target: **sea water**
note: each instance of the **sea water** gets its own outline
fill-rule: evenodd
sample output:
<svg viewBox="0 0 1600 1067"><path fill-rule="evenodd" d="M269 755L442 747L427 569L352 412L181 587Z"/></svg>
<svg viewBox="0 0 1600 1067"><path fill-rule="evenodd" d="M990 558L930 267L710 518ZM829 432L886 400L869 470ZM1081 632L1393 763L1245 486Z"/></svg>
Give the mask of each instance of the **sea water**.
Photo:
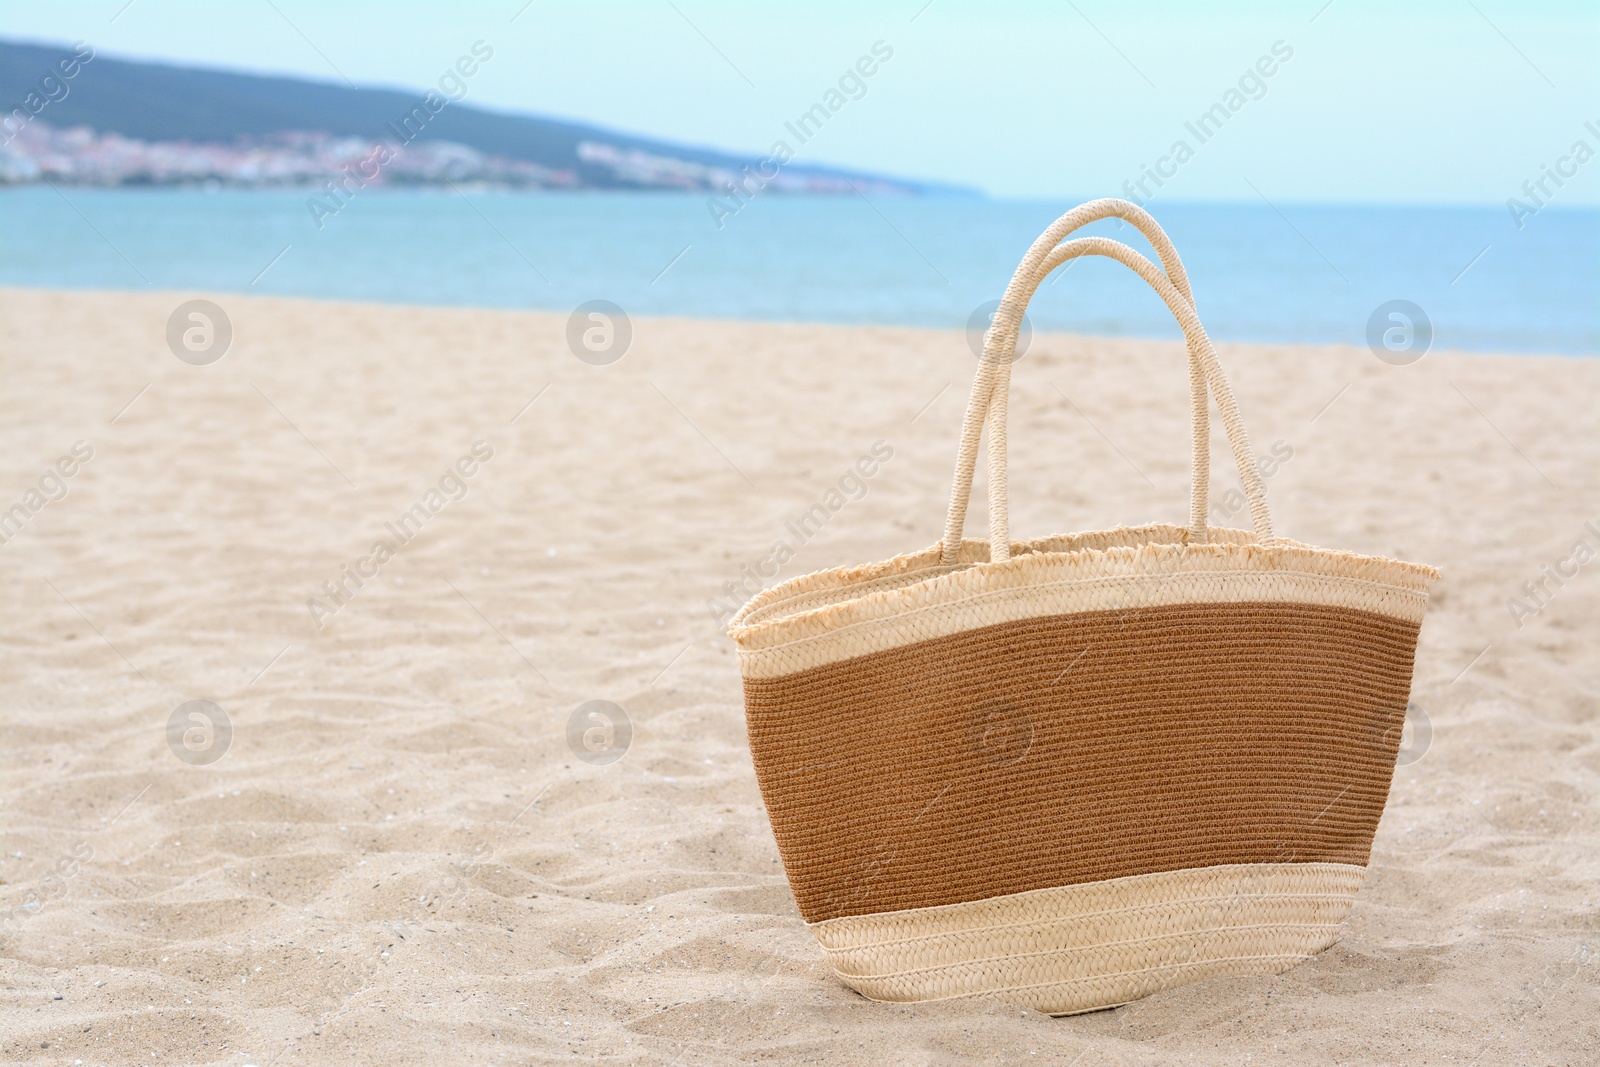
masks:
<svg viewBox="0 0 1600 1067"><path fill-rule="evenodd" d="M470 189L365 189L337 202L309 191L58 188L47 185L0 190L0 284L25 287L223 291L329 299L570 311L587 300L610 300L633 314L962 328L978 306L1000 296L1019 258L1042 229L1077 201L1023 202L960 198L758 196L732 215L710 212L704 195L641 193L536 193ZM1504 208L1157 202L1148 205L1184 255L1202 319L1214 337L1250 341L1366 344L1373 313L1390 301L1408 300L1426 315L1435 347L1600 355L1600 211L1550 206L1519 222ZM1111 335L1178 337L1162 303L1128 270L1109 260L1083 260L1056 272L1029 308L1034 328ZM1133 228L1108 220L1083 232L1119 237L1152 254Z"/></svg>

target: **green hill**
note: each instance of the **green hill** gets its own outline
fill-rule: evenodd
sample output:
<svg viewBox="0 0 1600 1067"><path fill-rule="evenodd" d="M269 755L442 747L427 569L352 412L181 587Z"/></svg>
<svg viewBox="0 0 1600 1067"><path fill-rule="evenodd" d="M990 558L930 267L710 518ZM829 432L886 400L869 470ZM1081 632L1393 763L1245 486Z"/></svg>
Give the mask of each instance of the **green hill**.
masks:
<svg viewBox="0 0 1600 1067"><path fill-rule="evenodd" d="M50 102L36 119L55 127L87 126L102 134L113 133L145 141L224 142L294 131L369 138L392 137L385 129L416 108L426 90L359 88L292 77L268 76L121 59L97 53L67 84L67 96ZM536 115L497 112L453 102L430 120L417 139L457 142L487 154L577 173L586 186L628 186L616 170L579 157L578 146L586 141L734 171L761 158L681 145ZM0 41L0 104L7 115L16 109L73 46ZM846 178L910 193L972 193L967 190L850 171L796 164L783 169L791 177Z"/></svg>

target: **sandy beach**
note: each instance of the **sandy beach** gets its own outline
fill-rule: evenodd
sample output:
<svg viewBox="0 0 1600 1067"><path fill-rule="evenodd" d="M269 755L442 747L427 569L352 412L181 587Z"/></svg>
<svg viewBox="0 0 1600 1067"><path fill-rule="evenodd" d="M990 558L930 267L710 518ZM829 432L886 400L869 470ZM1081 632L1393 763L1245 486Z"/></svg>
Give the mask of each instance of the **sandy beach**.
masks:
<svg viewBox="0 0 1600 1067"><path fill-rule="evenodd" d="M167 317L194 294L0 290L0 510L22 506L0 546L5 746L0 802L1 1060L29 1064L551 1063L1108 1064L1596 1064L1600 1040L1600 361L1442 352L1392 367L1361 347L1218 344L1258 454L1276 457L1266 486L1278 531L1304 542L1429 563L1443 571L1421 634L1412 699L1418 707L1362 888L1340 943L1282 976L1204 981L1115 1010L1059 1019L988 1002L880 1005L835 980L790 897L751 767L733 647L721 628L745 573L783 540L794 550L779 577L926 548L939 539L973 357L961 332L635 318L626 355L599 367L568 350L566 315L210 296L232 320L231 348L210 366L184 363L167 348ZM1181 343L1038 334L1014 373L1010 436L1014 537L1186 519L1188 383ZM586 763L569 744L569 718L589 700L623 708L632 740L614 763ZM228 723L187 748L168 723L187 701L214 702ZM1213 484L1223 526L1235 480L1217 427ZM833 491L846 499L803 541L790 524ZM869 453L876 473L840 487Z"/></svg>

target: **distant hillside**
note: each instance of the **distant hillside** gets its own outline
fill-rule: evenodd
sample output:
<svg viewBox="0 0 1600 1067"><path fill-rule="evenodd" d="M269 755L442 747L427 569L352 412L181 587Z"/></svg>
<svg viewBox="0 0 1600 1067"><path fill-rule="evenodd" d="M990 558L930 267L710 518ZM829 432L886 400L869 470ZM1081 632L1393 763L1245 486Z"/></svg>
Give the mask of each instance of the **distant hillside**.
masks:
<svg viewBox="0 0 1600 1067"><path fill-rule="evenodd" d="M50 101L29 120L57 130L81 126L141 142L260 144L291 134L326 134L333 138L395 141L395 126L416 109L427 90L352 88L339 84L118 59L98 53L65 82L66 96ZM643 187L710 188L761 158L686 146L533 115L500 113L453 101L417 126L416 143L450 142L499 161L532 164L531 172L565 175L553 184L586 187ZM0 41L0 105L7 116L41 98L41 81L73 47ZM962 189L797 163L783 167L781 186L798 190L847 191L846 180L877 190L912 194L973 192Z"/></svg>

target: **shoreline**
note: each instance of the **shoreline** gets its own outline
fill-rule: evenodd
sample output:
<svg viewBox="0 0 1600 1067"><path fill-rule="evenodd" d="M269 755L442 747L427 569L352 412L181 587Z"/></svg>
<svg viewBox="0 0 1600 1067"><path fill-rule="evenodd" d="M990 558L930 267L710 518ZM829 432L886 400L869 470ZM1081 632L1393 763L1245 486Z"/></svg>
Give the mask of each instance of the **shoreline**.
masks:
<svg viewBox="0 0 1600 1067"><path fill-rule="evenodd" d="M459 304L420 304L222 289L144 289L42 286L0 284L0 294L36 294L55 297L86 296L164 297L176 304L194 298L223 298L240 301L302 303L339 307L450 313L484 313L565 318L572 314L571 309ZM958 327L884 322L845 322L799 319L752 319L671 315L629 314L632 320L681 326L695 323L736 327L811 328L845 331L882 330L922 332L938 335L963 334ZM1592 353L1528 349L1431 347L1422 359L1499 357L1583 362L1600 358L1600 349ZM1211 335L1215 345L1252 349L1293 348L1366 351L1355 341L1291 341L1229 338ZM1179 332L1170 336L1094 333L1060 330L1037 330L1034 336L1142 344L1172 344L1182 342Z"/></svg>

